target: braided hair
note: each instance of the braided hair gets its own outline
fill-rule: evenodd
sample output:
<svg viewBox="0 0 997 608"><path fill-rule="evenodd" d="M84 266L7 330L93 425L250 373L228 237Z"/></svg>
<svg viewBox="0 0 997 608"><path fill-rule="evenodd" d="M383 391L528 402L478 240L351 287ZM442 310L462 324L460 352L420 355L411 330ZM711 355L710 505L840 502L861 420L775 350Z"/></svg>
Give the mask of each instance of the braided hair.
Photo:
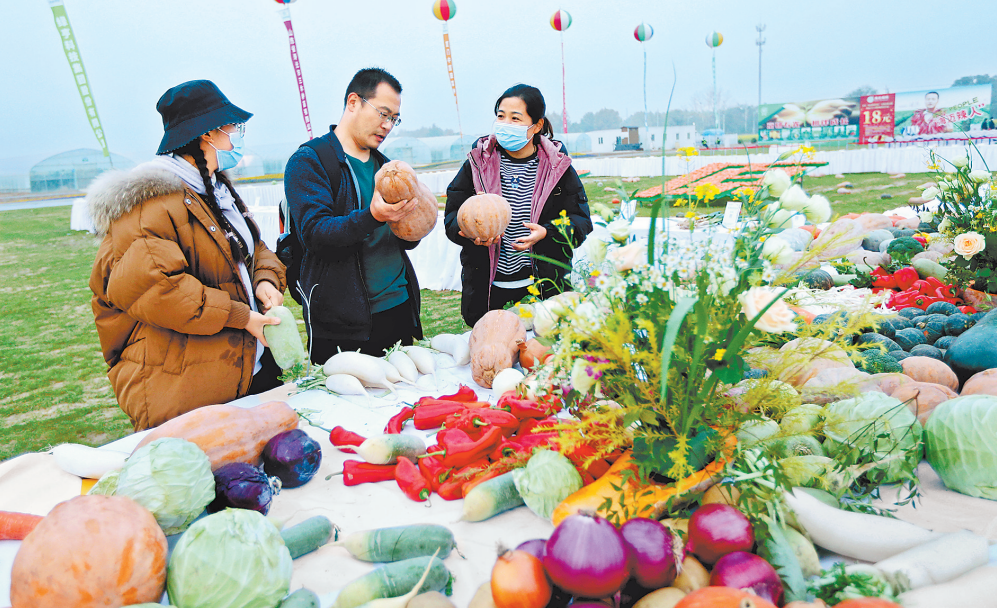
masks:
<svg viewBox="0 0 997 608"><path fill-rule="evenodd" d="M221 226L230 245L232 254L235 259L244 263L248 267L255 251L255 242L260 240L260 234L256 223L252 220L248 209L236 191L227 175L220 171L216 171L216 178L227 188L234 198L237 208L245 219L254 240L254 243L246 243L239 231L235 229L224 215L217 203L213 185L204 154L200 146L201 139L198 138L172 152L173 154L192 157L202 179L206 193L204 199L215 218Z"/></svg>

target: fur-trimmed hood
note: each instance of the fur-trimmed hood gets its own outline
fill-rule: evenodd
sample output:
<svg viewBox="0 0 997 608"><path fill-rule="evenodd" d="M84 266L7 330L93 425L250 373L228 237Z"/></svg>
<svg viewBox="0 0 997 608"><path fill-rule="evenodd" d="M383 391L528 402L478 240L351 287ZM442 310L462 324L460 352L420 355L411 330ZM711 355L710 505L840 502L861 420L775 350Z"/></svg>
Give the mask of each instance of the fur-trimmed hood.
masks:
<svg viewBox="0 0 997 608"><path fill-rule="evenodd" d="M154 162L147 162L128 171L109 171L102 174L91 183L86 196L87 206L97 237L104 237L110 229L111 224L138 204L151 199L177 193L182 193L185 189L185 184L179 176Z"/></svg>

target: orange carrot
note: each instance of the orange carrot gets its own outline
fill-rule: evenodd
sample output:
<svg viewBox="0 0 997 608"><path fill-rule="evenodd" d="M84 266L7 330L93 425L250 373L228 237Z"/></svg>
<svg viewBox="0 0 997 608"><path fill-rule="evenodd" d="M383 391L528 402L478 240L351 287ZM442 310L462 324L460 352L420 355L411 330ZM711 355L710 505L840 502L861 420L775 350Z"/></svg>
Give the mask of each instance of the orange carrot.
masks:
<svg viewBox="0 0 997 608"><path fill-rule="evenodd" d="M27 534L33 530L43 518L42 516L15 512L0 511L0 540L23 540Z"/></svg>

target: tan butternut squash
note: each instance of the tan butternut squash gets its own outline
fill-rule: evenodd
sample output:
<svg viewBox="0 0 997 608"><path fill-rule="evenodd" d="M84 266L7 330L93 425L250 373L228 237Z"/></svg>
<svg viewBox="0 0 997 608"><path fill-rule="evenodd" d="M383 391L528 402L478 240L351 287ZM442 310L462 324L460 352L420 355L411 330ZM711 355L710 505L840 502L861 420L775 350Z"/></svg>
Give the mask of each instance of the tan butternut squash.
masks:
<svg viewBox="0 0 997 608"><path fill-rule="evenodd" d="M469 239L479 239L486 241L502 234L508 226L511 220L511 208L508 202L501 196L494 194L479 194L468 198L461 206L458 211L457 220L461 232Z"/></svg>
<svg viewBox="0 0 997 608"><path fill-rule="evenodd" d="M419 192L419 182L413 168L403 161L396 160L383 164L375 175L374 181L376 189L381 195L385 202L393 204L403 200L409 200L418 196Z"/></svg>
<svg viewBox="0 0 997 608"><path fill-rule="evenodd" d="M243 408L231 405L212 405L198 408L171 420L154 429L138 444L137 449L159 438L172 437L184 439L195 444L203 450L208 457L213 471L228 463L241 462L257 465L266 443L273 437L281 432L297 428L298 420L296 412L284 402L273 401L250 408Z"/></svg>
<svg viewBox="0 0 997 608"><path fill-rule="evenodd" d="M10 599L13 608L91 608L159 602L165 589L167 559L167 539L152 514L129 497L120 496L84 495L58 504L23 541L14 558L11 575Z"/></svg>
<svg viewBox="0 0 997 608"><path fill-rule="evenodd" d="M517 314L505 310L494 310L487 313L475 323L469 342L472 376L475 382L481 386L491 388L493 380L498 373L514 366L519 354L519 343L526 340L526 330Z"/></svg>
<svg viewBox="0 0 997 608"><path fill-rule="evenodd" d="M394 222L388 222L389 229L400 239L412 242L419 241L430 233L436 225L439 212L439 207L436 197L425 184L418 182L418 192L416 208L402 219Z"/></svg>

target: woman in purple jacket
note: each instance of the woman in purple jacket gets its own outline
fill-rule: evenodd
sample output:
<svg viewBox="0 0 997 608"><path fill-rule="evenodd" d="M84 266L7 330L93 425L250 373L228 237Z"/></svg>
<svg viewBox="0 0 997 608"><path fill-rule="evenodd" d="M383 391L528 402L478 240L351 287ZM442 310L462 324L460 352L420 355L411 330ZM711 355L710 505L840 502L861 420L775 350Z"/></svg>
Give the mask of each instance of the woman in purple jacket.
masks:
<svg viewBox="0 0 997 608"><path fill-rule="evenodd" d="M493 134L481 138L475 143L464 164L448 188L444 223L448 238L462 247L462 316L470 327L489 310L500 309L533 293L544 299L567 289L572 252L593 229L584 186L571 165L571 159L562 143L552 139L553 132L545 114L546 106L542 95L536 87L520 84L506 90L495 104ZM512 219L504 234L488 241L467 238L459 229L457 218L459 208L471 195L485 193L500 194L511 204Z"/></svg>

